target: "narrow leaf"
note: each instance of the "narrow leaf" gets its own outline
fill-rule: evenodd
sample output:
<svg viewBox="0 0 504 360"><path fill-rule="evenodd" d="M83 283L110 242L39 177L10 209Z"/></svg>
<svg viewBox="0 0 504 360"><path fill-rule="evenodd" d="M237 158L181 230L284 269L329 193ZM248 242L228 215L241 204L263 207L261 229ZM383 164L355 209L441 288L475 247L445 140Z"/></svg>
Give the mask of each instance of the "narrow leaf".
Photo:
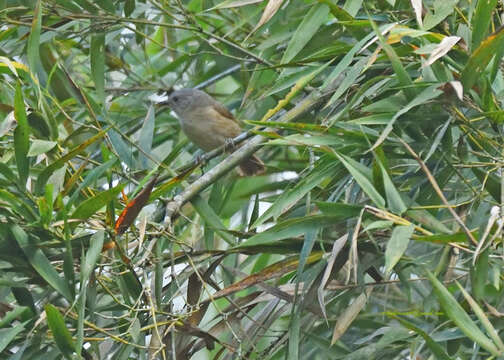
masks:
<svg viewBox="0 0 504 360"><path fill-rule="evenodd" d="M327 20L327 16L329 13L329 8L326 4L317 3L311 7L307 14L304 16L303 20L296 30L294 34L289 42L282 58L281 63L288 63L295 57L312 38L323 23Z"/></svg>
<svg viewBox="0 0 504 360"><path fill-rule="evenodd" d="M117 196L121 191L124 188L125 184L121 184L113 188L102 192L80 203L73 213L69 218L76 219L87 219L94 214L99 210L104 207L107 203L117 198Z"/></svg>
<svg viewBox="0 0 504 360"><path fill-rule="evenodd" d="M495 356L499 356L500 355L499 351L491 339L486 336L466 312L459 303L440 281L429 271L427 271L427 276L433 286L434 292L447 316L447 317L451 319L466 336L477 343Z"/></svg>
<svg viewBox="0 0 504 360"><path fill-rule="evenodd" d="M408 246L411 236L414 231L414 224L407 226L397 226L393 229L391 237L387 243L387 247L385 253L385 271L387 276L389 275L393 268L401 258Z"/></svg>
<svg viewBox="0 0 504 360"><path fill-rule="evenodd" d="M28 260L32 266L42 278L68 300L71 301L73 298L67 283L59 276L57 272L40 248L30 240L28 235L19 225L12 225L11 230L14 237L28 259Z"/></svg>
<svg viewBox="0 0 504 360"><path fill-rule="evenodd" d="M71 334L68 330L63 317L57 308L50 304L45 305L45 310L47 318L47 322L56 343L56 344L66 359L73 359L73 355L75 347Z"/></svg>
<svg viewBox="0 0 504 360"><path fill-rule="evenodd" d="M451 49L461 38L457 36L451 36L443 38L443 39L436 47L432 52L429 57L427 61L423 66L428 66L432 64L437 60L447 54Z"/></svg>
<svg viewBox="0 0 504 360"><path fill-rule="evenodd" d="M99 101L103 104L105 99L105 93L104 89L105 85L105 34L98 34L91 37L90 55L91 71L93 79L96 89Z"/></svg>
<svg viewBox="0 0 504 360"><path fill-rule="evenodd" d="M395 121L402 115L406 113L415 107L423 104L433 99L438 97L439 95L444 94L442 90L437 89L438 85L432 85L425 89L419 94L410 101L407 105L402 108L394 115L385 128L378 139L372 147L371 150L376 149L388 136L392 132Z"/></svg>
<svg viewBox="0 0 504 360"><path fill-rule="evenodd" d="M434 7L433 12L428 12L423 21L424 30L429 30L437 25L454 12L454 9L459 0L438 0L434 2Z"/></svg>
<svg viewBox="0 0 504 360"><path fill-rule="evenodd" d="M146 116L143 122L138 141L139 148L142 150L139 153L139 159L140 167L144 169L149 169L148 157L145 155L151 155L152 144L154 131L155 119L155 111L153 107L154 106L150 106Z"/></svg>
<svg viewBox="0 0 504 360"><path fill-rule="evenodd" d="M41 154L45 153L49 151L56 146L57 142L53 141L49 141L36 139L32 141L32 142L29 150L27 156L37 156Z"/></svg>
<svg viewBox="0 0 504 360"><path fill-rule="evenodd" d="M477 1L476 8L473 15L471 22L472 22L472 37L471 35L472 44L471 49L473 50L478 48L478 47L486 36L488 32L488 30L492 17L492 13L496 6L498 2L497 0L488 0L486 1Z"/></svg>
<svg viewBox="0 0 504 360"><path fill-rule="evenodd" d="M7 328L0 329L0 353L11 343L18 334L24 330L24 324L21 323L11 327Z"/></svg>
<svg viewBox="0 0 504 360"><path fill-rule="evenodd" d="M16 128L14 131L14 146L16 162L18 170L20 183L24 186L27 181L29 173L29 161L28 157L29 145L29 138L30 128L28 123L22 91L19 81L16 86L14 105L15 109L14 114L17 124Z"/></svg>
<svg viewBox="0 0 504 360"><path fill-rule="evenodd" d="M374 187L366 175L364 174L351 163L346 156L335 153L337 157L347 169L362 189L369 197L376 206L380 208L385 208L385 201L378 191Z"/></svg>
<svg viewBox="0 0 504 360"><path fill-rule="evenodd" d="M470 89L482 75L490 61L496 53L499 53L504 44L504 26L501 26L497 31L485 39L476 50L474 50L469 59L461 74L461 81L466 91Z"/></svg>
<svg viewBox="0 0 504 360"><path fill-rule="evenodd" d="M34 75L37 69L37 65L39 62L40 55L39 51L40 43L40 37L42 21L42 6L43 2L40 0L38 0L36 4L30 33L28 40L27 51L28 63L31 71Z"/></svg>
<svg viewBox="0 0 504 360"><path fill-rule="evenodd" d="M54 171L62 167L69 160L73 158L80 153L86 148L97 141L101 139L107 133L108 129L104 129L92 137L82 143L57 160L52 163L48 166L39 174L35 188L35 192L38 194L42 194L44 192L47 181Z"/></svg>
<svg viewBox="0 0 504 360"><path fill-rule="evenodd" d="M425 340L426 344L438 360L451 360L451 358L446 352L441 345L440 345L430 336L424 331L416 326L412 323L402 318L397 316L393 316L393 318L400 322L404 326L409 329L415 332L419 335Z"/></svg>
<svg viewBox="0 0 504 360"><path fill-rule="evenodd" d="M367 303L368 296L372 293L372 287L369 287L363 292L339 315L333 330L333 333L331 341L331 345L337 342L350 326Z"/></svg>
<svg viewBox="0 0 504 360"><path fill-rule="evenodd" d="M228 244L232 245L236 243L235 237L226 232L226 227L222 223L219 216L215 212L209 204L200 196L196 196L191 202L195 209L209 227L221 236Z"/></svg>

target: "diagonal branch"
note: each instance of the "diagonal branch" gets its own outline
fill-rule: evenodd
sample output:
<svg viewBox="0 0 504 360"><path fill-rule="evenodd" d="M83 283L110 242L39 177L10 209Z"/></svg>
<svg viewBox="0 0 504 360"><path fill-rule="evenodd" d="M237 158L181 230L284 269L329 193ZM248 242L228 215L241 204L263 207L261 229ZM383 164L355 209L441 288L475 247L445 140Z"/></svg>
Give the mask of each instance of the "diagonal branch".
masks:
<svg viewBox="0 0 504 360"><path fill-rule="evenodd" d="M420 157L405 141L398 137L398 139L408 151L416 160L426 175L432 186L439 197L446 206L449 211L452 215L456 222L459 224L473 244L477 245L478 243L464 222L450 205L436 181L434 177L428 168Z"/></svg>
<svg viewBox="0 0 504 360"><path fill-rule="evenodd" d="M171 225L173 220L178 214L181 207L212 184L221 177L230 171L240 163L259 149L260 145L267 141L262 135L257 135L246 141L243 145L217 165L191 184L181 193L173 198L166 206L165 224ZM281 116L278 120L280 122L289 122L309 110L315 105L325 98L318 91L314 91L306 97L292 109Z"/></svg>

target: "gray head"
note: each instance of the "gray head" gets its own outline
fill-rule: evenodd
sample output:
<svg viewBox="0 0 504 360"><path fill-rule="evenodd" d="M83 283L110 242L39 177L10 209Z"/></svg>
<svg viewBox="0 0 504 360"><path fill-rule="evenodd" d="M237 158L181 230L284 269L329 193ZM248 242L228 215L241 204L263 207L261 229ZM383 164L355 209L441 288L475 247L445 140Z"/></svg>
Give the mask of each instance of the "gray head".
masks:
<svg viewBox="0 0 504 360"><path fill-rule="evenodd" d="M192 110L196 107L203 106L211 105L214 101L209 95L204 92L200 90L189 88L183 88L185 89L178 90L171 93L169 97L168 102L172 110L173 110L179 115Z"/></svg>

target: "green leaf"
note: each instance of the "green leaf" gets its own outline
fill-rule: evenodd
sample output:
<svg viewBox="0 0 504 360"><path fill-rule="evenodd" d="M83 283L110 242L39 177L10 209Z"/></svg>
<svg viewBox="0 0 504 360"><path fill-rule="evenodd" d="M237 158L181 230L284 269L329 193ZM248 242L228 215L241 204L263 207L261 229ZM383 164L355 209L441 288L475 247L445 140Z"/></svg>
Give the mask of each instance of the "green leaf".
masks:
<svg viewBox="0 0 504 360"><path fill-rule="evenodd" d="M440 345L430 336L424 331L410 322L402 318L403 317L393 316L393 318L400 322L404 326L408 329L412 330L422 337L425 341L427 346L432 352L435 356L437 360L450 360L452 359L446 352L441 345Z"/></svg>
<svg viewBox="0 0 504 360"><path fill-rule="evenodd" d="M406 250L408 246L411 236L413 233L415 228L413 224L407 226L397 226L393 229L391 237L388 242L385 253L385 271L387 278L393 268L398 262Z"/></svg>
<svg viewBox="0 0 504 360"><path fill-rule="evenodd" d="M336 156L342 163L347 169L362 189L369 197L372 202L378 207L383 209L385 206L385 201L378 191L374 187L369 179L370 177L368 173L368 175L364 174L361 170L357 168L350 158L346 157L346 156L335 153ZM368 171L371 172L371 170Z"/></svg>
<svg viewBox="0 0 504 360"><path fill-rule="evenodd" d="M29 150L27 156L37 156L39 155L47 152L56 146L57 142L53 141L49 141L36 139L32 141L32 142Z"/></svg>
<svg viewBox="0 0 504 360"><path fill-rule="evenodd" d="M94 214L99 210L104 207L107 203L116 199L118 194L119 194L126 184L120 184L113 188L102 192L80 203L70 217L74 219L87 219Z"/></svg>
<svg viewBox="0 0 504 360"><path fill-rule="evenodd" d="M36 5L32 22L30 34L28 39L27 52L28 62L30 69L30 71L36 75L37 65L40 61L39 59L40 57L39 49L40 45L40 37L42 22L42 6L43 2L40 0L38 0Z"/></svg>
<svg viewBox="0 0 504 360"><path fill-rule="evenodd" d="M154 131L155 119L155 111L153 107L154 106L150 106L146 116L143 122L138 141L139 148L141 149L138 156L139 158L140 168L145 169L149 169L149 158L145 155L151 155L152 144Z"/></svg>
<svg viewBox="0 0 504 360"><path fill-rule="evenodd" d="M499 356L500 352L490 338L488 338L466 312L459 303L448 290L431 272L427 270L426 273L433 287L434 292L448 318L452 320L463 333L469 338L491 353L495 356Z"/></svg>
<svg viewBox="0 0 504 360"><path fill-rule="evenodd" d="M461 81L464 87L465 91L469 91L476 82L481 77L487 66L496 53L499 53L504 44L504 27L500 27L497 31L489 36L483 41L481 43L477 49L473 51L468 61L461 74Z"/></svg>
<svg viewBox="0 0 504 360"><path fill-rule="evenodd" d="M81 144L77 146L66 154L46 167L39 175L35 187L35 194L41 194L44 192L47 181L54 171L62 167L69 160L73 158L83 151L87 147L99 140L106 134L109 129L108 128L101 131L92 137L88 139Z"/></svg>
<svg viewBox="0 0 504 360"><path fill-rule="evenodd" d="M103 246L104 240L104 236L105 234L103 230L99 230L91 236L90 241L90 245L86 254L85 261L81 269L82 273L82 280L85 285L90 276L92 271L94 270L95 265L99 258L101 254Z"/></svg>
<svg viewBox="0 0 504 360"><path fill-rule="evenodd" d="M278 223L272 227L262 232L251 237L236 247L236 248L240 248L252 246L271 244L283 239L286 239L303 235L307 232L315 230L334 224L334 218L330 216L320 215L314 215L312 216L307 216L303 218L297 218L291 219Z"/></svg>
<svg viewBox="0 0 504 360"><path fill-rule="evenodd" d="M331 73L324 82L321 89L324 89L331 85L338 77L343 71L345 71L352 62L356 54L372 39L375 34L374 33L370 33L353 46L351 50L345 55L335 67ZM379 28L379 31L382 31L387 28L383 26Z"/></svg>
<svg viewBox="0 0 504 360"><path fill-rule="evenodd" d="M314 170L291 189L286 189L278 199L256 220L252 226L253 229L258 226L271 217L277 218L281 214L288 210L293 206L311 190L320 184L328 176L335 171L334 164L325 164L317 166Z"/></svg>
<svg viewBox="0 0 504 360"><path fill-rule="evenodd" d="M344 4L343 8L347 13L353 17L355 17L362 6L363 0L346 0L345 4Z"/></svg>
<svg viewBox="0 0 504 360"><path fill-rule="evenodd" d="M434 12L428 12L423 21L423 30L429 30L437 25L447 17L452 14L455 7L459 0L435 0L434 3Z"/></svg>
<svg viewBox="0 0 504 360"><path fill-rule="evenodd" d="M2 353L17 335L25 329L25 324L21 323L16 325L9 328L6 328L0 329L0 353Z"/></svg>
<svg viewBox="0 0 504 360"><path fill-rule="evenodd" d="M91 39L90 54L91 72L98 96L99 101L104 105L105 95L105 90L104 92L105 84L105 35L103 34L92 35Z"/></svg>
<svg viewBox="0 0 504 360"><path fill-rule="evenodd" d="M387 43L379 29L375 23L370 17L370 22L375 32L378 37L379 41L391 63L393 69L396 74L397 78L399 82L404 88L404 93L408 99L412 99L415 95L415 92L412 87L413 83L408 73L403 66L397 54L391 45Z"/></svg>
<svg viewBox="0 0 504 360"><path fill-rule="evenodd" d="M73 359L73 355L75 347L71 334L68 330L63 317L57 308L50 304L46 304L44 308L46 313L48 326L51 331L57 346L66 359Z"/></svg>
<svg viewBox="0 0 504 360"><path fill-rule="evenodd" d="M131 13L132 14L136 7L135 0L126 0L125 3L124 7L124 11L125 17L130 17Z"/></svg>
<svg viewBox="0 0 504 360"><path fill-rule="evenodd" d="M306 262L313 248L314 243L317 237L318 229L310 229L305 232L304 237L303 246L300 253L299 262L297 271L298 277L297 281L300 281Z"/></svg>
<svg viewBox="0 0 504 360"><path fill-rule="evenodd" d="M83 189L98 180L102 175L106 171L111 167L117 162L117 158L113 157L113 158L109 160L105 163L98 166L92 169L86 176L83 182L74 190L66 205L69 209L73 204L82 190Z"/></svg>
<svg viewBox="0 0 504 360"><path fill-rule="evenodd" d="M489 0L487 1L477 1L475 10L473 16L471 20L472 26L472 37L471 35L472 44L471 49L476 49L487 35L492 16L492 13L496 6L499 0Z"/></svg>
<svg viewBox="0 0 504 360"><path fill-rule="evenodd" d="M102 9L112 13L116 12L115 11L114 3L110 1L106 0L95 0L96 4L98 4Z"/></svg>
<svg viewBox="0 0 504 360"><path fill-rule="evenodd" d="M407 209L406 205L405 205L399 192L393 183L388 173L385 168L380 161L379 164L381 171L385 192L387 199L387 204L389 209L395 214L400 215L406 211Z"/></svg>
<svg viewBox="0 0 504 360"><path fill-rule="evenodd" d="M303 48L315 34L321 25L327 20L327 16L329 13L329 6L318 3L312 6L297 29L292 37L282 58L281 63L285 64L291 61Z"/></svg>
<svg viewBox="0 0 504 360"><path fill-rule="evenodd" d="M134 159L133 153L131 148L126 144L120 134L115 130L111 130L108 135L111 142L118 155L122 162L124 162L129 168L133 169L135 168Z"/></svg>
<svg viewBox="0 0 504 360"><path fill-rule="evenodd" d="M14 147L17 167L18 169L20 183L24 186L27 181L29 173L29 161L28 157L29 143L29 138L30 130L27 119L24 101L20 83L18 81L16 88L14 103L15 108L14 113L17 124L16 128L14 131Z"/></svg>
<svg viewBox="0 0 504 360"><path fill-rule="evenodd" d="M32 266L42 278L68 300L72 301L73 297L67 283L63 280L42 251L29 237L27 233L18 225L11 225L11 231L18 244L28 259L29 262Z"/></svg>
<svg viewBox="0 0 504 360"><path fill-rule="evenodd" d="M342 96L355 82L367 65L370 59L366 58L363 58L350 67L341 83L328 102L326 106L328 106L332 104Z"/></svg>
<svg viewBox="0 0 504 360"><path fill-rule="evenodd" d="M363 207L358 205L342 203L323 202L319 201L320 202L316 202L317 207L321 210L323 214L334 217L341 220L345 219L359 216L360 213Z"/></svg>
<svg viewBox="0 0 504 360"><path fill-rule="evenodd" d="M214 11L212 10L231 8L244 6L261 2L264 0L224 0L215 6L208 9L205 11Z"/></svg>
<svg viewBox="0 0 504 360"><path fill-rule="evenodd" d="M17 183L18 179L17 178L13 172L9 167L9 166L2 162L0 162L0 174L4 176L3 177L13 184L16 183Z"/></svg>
<svg viewBox="0 0 504 360"><path fill-rule="evenodd" d="M0 200L9 204L12 210L14 211L26 220L30 221L34 221L37 217L32 207L31 208L31 203L27 202L25 198L18 196L10 191L5 190L0 188Z"/></svg>
<svg viewBox="0 0 504 360"><path fill-rule="evenodd" d="M388 136L392 131L394 125L396 121L401 115L405 114L413 108L423 104L430 100L436 98L443 93L441 90L437 89L438 85L432 85L423 90L420 94L412 99L408 104L400 109L390 120L378 139L372 147L372 150L376 149Z"/></svg>
<svg viewBox="0 0 504 360"><path fill-rule="evenodd" d="M215 212L202 197L198 196L191 200L191 203L195 209L200 215L208 226L222 237L228 244L233 245L236 243L236 239L226 231L226 227L222 223L219 217Z"/></svg>

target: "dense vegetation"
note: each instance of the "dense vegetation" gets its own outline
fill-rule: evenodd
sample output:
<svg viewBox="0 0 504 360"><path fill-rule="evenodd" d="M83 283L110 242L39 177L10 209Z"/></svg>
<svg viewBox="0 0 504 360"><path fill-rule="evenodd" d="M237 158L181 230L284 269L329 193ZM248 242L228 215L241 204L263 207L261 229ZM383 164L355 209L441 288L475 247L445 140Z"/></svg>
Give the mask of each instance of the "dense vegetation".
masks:
<svg viewBox="0 0 504 360"><path fill-rule="evenodd" d="M14 359L248 359L489 359L503 356L503 248L503 123L504 78L500 60L504 52L504 33L498 0L316 0L294 1L270 0L0 0L0 359ZM182 87L200 87L226 105L249 131L234 141L243 143L231 156L224 148L202 156L180 130L179 123L162 96ZM263 176L239 177L235 164L256 150L268 169Z"/></svg>

